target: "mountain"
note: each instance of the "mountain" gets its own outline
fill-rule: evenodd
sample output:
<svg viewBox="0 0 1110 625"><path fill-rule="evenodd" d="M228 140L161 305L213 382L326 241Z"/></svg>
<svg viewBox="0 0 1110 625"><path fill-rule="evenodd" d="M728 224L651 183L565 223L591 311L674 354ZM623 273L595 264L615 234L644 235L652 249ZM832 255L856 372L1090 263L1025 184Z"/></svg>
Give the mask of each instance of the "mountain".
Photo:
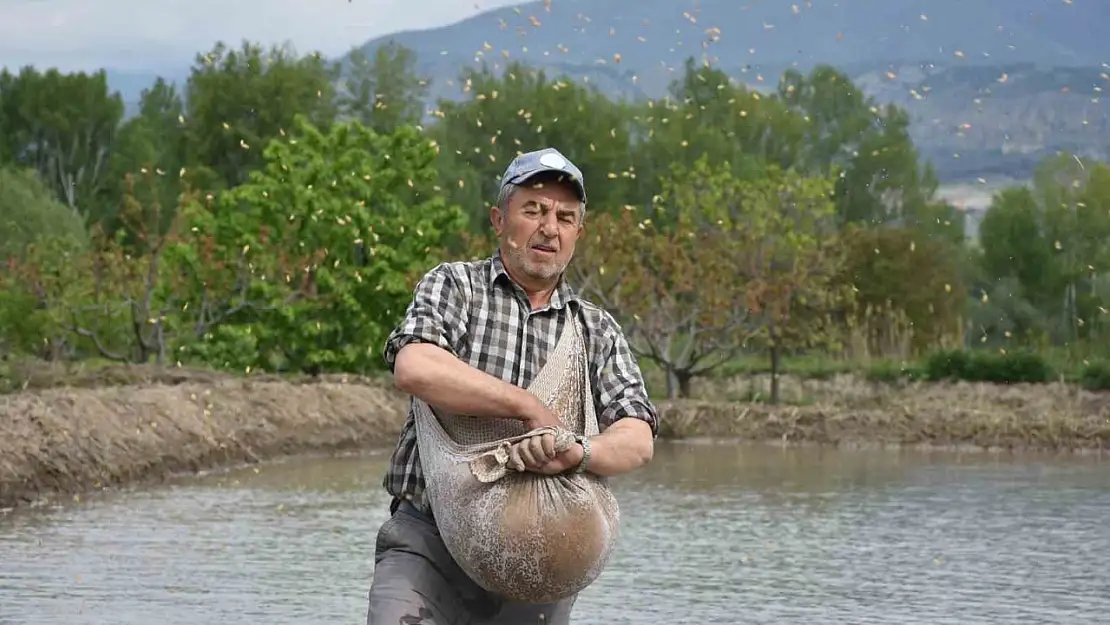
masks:
<svg viewBox="0 0 1110 625"><path fill-rule="evenodd" d="M1110 121L1098 100L1103 87L1110 88L1104 64L1110 60L1110 42L1100 34L1110 22L1110 3L1074 0L547 0L489 12L446 27L398 33L366 43L367 53L392 40L418 52L420 71L432 79L432 99L461 97L456 79L462 68L487 63L495 70L508 59L520 60L578 80L587 80L611 95L636 98L662 96L687 57L706 58L741 82L770 90L786 68L806 70L821 62L839 66L865 91L881 102L896 102L914 115L914 138L946 182L988 177L1026 178L1039 157L1064 148L1095 159L1109 157Z"/></svg>
<svg viewBox="0 0 1110 625"><path fill-rule="evenodd" d="M397 33L367 42L362 48L368 52L391 40L417 51L420 72L433 80L429 99L463 97L456 79L463 68L489 64L495 70L508 59L523 60L550 72L588 81L612 96L634 98L662 96L687 57L705 58L752 88L773 89L781 72L792 67L805 71L822 62L840 67L870 96L905 107L914 118L913 135L924 157L932 161L944 181L954 186L1028 178L1037 160L1060 149L1089 158L1110 158L1110 118L1099 100L1103 89L1110 89L1110 40L1101 35L1110 23L1110 4L1093 0L546 0L487 12L446 27ZM152 84L156 76L110 73L110 81L134 110L140 90ZM185 66L168 74L182 82L189 72Z"/></svg>

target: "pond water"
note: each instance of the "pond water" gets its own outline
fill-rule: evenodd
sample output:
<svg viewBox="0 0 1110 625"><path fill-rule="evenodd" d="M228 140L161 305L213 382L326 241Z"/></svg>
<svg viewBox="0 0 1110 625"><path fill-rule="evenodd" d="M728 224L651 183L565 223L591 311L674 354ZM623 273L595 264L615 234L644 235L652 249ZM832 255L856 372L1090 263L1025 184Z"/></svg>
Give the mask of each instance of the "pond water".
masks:
<svg viewBox="0 0 1110 625"><path fill-rule="evenodd" d="M639 625L694 623L962 623L1095 623L1110 613L1110 463L1097 457L999 456L981 453L817 449L731 444L661 443L651 467L613 482L622 506L623 536L611 566L579 599L574 622ZM387 497L379 486L386 455L334 459L304 459L178 480L164 487L118 492L56 509L23 512L0 518L0 624L326 624L364 622L375 534L387 513Z"/></svg>

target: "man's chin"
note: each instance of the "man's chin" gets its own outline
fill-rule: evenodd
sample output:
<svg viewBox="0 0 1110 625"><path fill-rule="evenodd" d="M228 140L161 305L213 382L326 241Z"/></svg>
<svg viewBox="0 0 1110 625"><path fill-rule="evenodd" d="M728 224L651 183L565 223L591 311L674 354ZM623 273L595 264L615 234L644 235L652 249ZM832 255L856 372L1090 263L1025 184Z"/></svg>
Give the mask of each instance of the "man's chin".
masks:
<svg viewBox="0 0 1110 625"><path fill-rule="evenodd" d="M563 268L557 264L549 264L527 263L524 268L527 274L534 279L541 280L551 280L556 278L562 273Z"/></svg>

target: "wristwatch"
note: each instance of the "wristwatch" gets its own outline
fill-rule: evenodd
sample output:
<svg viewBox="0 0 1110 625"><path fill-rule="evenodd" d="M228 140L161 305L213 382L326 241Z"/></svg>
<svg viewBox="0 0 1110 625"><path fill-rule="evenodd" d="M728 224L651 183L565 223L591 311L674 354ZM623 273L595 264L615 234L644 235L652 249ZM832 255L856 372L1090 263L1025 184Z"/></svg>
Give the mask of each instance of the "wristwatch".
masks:
<svg viewBox="0 0 1110 625"><path fill-rule="evenodd" d="M583 456L580 462L574 470L574 474L580 474L586 471L591 457L591 446L590 439L583 435L575 435L575 441L583 446Z"/></svg>

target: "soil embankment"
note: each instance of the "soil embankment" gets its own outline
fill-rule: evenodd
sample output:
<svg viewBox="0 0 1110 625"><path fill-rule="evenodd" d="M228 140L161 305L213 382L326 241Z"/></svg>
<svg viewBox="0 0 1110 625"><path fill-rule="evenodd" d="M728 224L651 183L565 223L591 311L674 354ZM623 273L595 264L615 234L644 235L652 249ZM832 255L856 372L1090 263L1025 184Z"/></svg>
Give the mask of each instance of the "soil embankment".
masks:
<svg viewBox="0 0 1110 625"><path fill-rule="evenodd" d="M317 380L246 379L211 375L170 375L137 385L121 377L122 384L35 389L0 395L0 508L16 506L53 495L72 494L108 487L161 480L173 474L274 458L297 453L379 448L391 444L402 427L406 399L384 382L335 376Z"/></svg>
<svg viewBox="0 0 1110 625"><path fill-rule="evenodd" d="M65 387L37 380L21 391L0 395L0 508L23 505L39 499L128 484L156 482L172 474L269 459L304 452L367 450L392 445L403 423L407 399L385 381L341 376L296 380L268 377L243 378L165 370L136 378L134 371L68 379ZM761 403L768 381L753 377L721 382L696 394L715 398L659 403L662 439L706 437L794 443L965 446L1019 450L1100 450L1110 448L1110 394L1089 393L1063 385L918 384L898 387L873 385L848 376L821 381L783 380L783 405Z"/></svg>
<svg viewBox="0 0 1110 625"><path fill-rule="evenodd" d="M671 438L700 437L840 445L882 445L952 447L972 447L1018 451L1081 451L1110 449L1110 393L1093 393L1063 383L1050 384L918 383L895 385L870 383L848 374L825 380L803 380L787 377L781 381L783 404L771 405L757 401L769 395L769 377L738 378L695 394L715 397L715 401L698 400L662 405L661 435Z"/></svg>

